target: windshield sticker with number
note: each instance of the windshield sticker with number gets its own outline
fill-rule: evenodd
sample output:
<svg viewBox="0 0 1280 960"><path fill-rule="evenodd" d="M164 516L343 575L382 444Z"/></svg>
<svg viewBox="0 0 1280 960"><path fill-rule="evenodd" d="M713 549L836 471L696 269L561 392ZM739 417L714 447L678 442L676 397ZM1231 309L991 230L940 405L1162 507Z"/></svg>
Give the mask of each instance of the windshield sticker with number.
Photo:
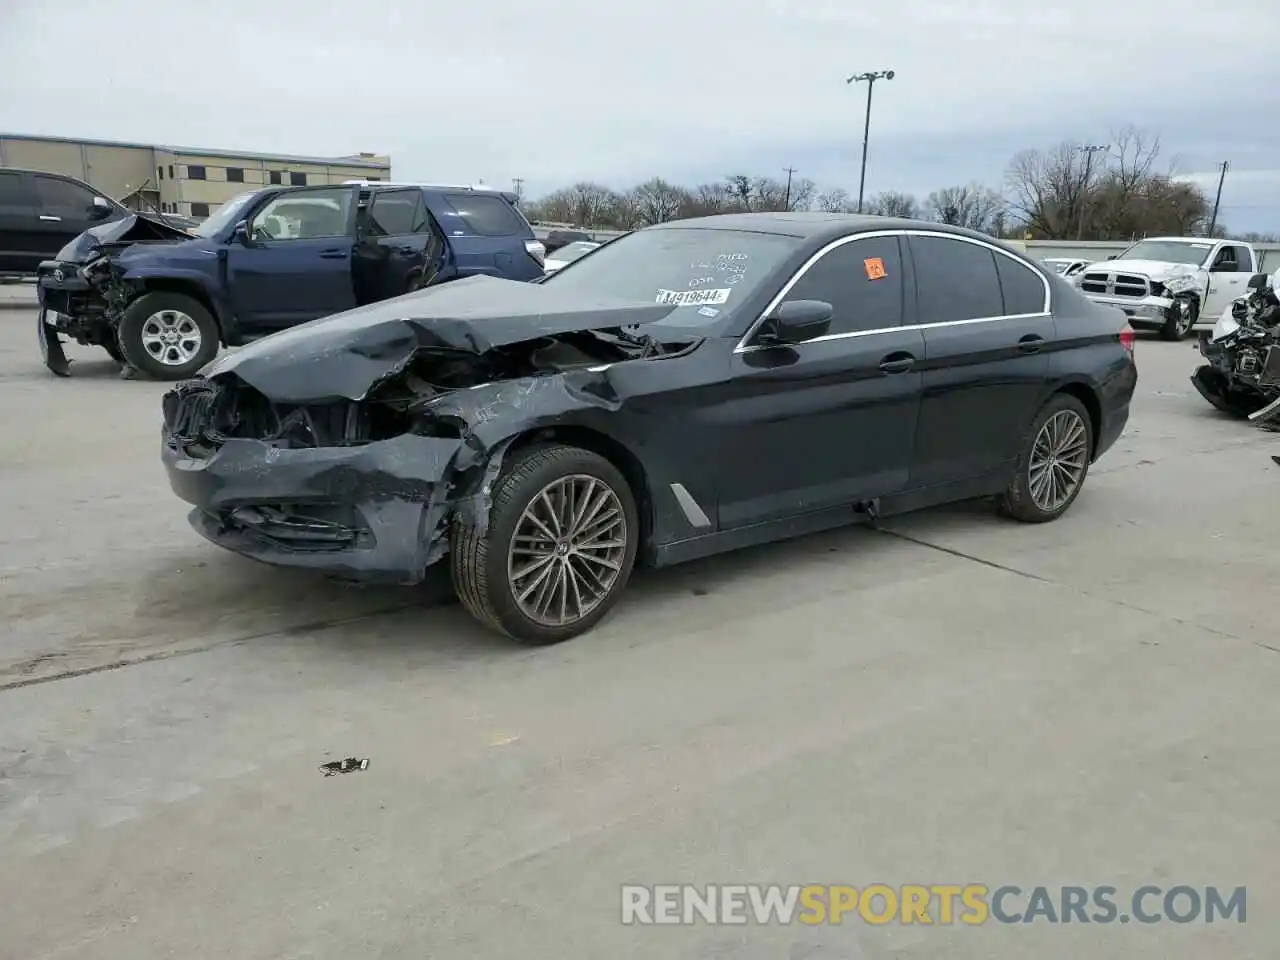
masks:
<svg viewBox="0 0 1280 960"><path fill-rule="evenodd" d="M731 293L731 289L727 288L710 289L704 288L678 291L658 289L656 299L656 303L678 306L705 305L718 305L726 303Z"/></svg>

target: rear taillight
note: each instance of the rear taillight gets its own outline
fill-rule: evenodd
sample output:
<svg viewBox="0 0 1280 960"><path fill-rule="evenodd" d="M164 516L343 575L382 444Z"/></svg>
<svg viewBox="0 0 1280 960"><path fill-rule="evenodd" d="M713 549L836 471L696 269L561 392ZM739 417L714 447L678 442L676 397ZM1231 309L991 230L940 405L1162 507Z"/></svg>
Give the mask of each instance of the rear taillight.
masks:
<svg viewBox="0 0 1280 960"><path fill-rule="evenodd" d="M1135 332L1131 326L1126 324L1120 332L1119 337L1120 342L1123 348L1131 354L1134 353L1136 338Z"/></svg>
<svg viewBox="0 0 1280 960"><path fill-rule="evenodd" d="M532 258L537 261L540 266L545 266L546 248L542 242L535 240L525 240L525 246L527 251Z"/></svg>

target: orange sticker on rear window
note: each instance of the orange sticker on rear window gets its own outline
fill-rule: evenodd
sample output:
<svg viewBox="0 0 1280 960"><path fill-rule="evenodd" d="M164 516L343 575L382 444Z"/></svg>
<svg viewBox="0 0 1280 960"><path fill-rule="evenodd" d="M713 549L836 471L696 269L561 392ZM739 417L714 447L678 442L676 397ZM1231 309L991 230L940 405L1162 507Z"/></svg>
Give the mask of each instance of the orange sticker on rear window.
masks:
<svg viewBox="0 0 1280 960"><path fill-rule="evenodd" d="M867 277L871 280L878 280L886 277L887 273L882 259L877 257L864 259L864 265Z"/></svg>

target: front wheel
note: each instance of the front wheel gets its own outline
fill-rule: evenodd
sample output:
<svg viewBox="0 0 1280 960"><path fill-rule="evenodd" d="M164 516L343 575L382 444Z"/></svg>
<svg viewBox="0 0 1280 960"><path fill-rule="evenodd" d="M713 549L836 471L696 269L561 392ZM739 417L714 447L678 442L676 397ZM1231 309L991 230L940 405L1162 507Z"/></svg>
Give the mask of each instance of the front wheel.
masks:
<svg viewBox="0 0 1280 960"><path fill-rule="evenodd" d="M1093 444L1091 417L1081 401L1068 394L1055 394L1042 408L1024 439L1014 476L1005 492L998 497L997 503L1001 513L1022 522L1037 523L1051 521L1065 513L1079 493L1087 476Z"/></svg>
<svg viewBox="0 0 1280 960"><path fill-rule="evenodd" d="M462 518L455 518L450 545L452 579L459 598L476 620L527 645L545 645L563 641L588 631L612 609L628 580L637 554L639 523L634 497L625 478L608 460L588 450L562 445L541 445L517 452L494 485L487 529L481 534Z"/></svg>
<svg viewBox="0 0 1280 960"><path fill-rule="evenodd" d="M117 341L125 362L149 378L166 381L188 379L215 357L219 348L219 331L214 317L200 302L187 295L163 291L144 294L126 309L118 325Z"/></svg>
<svg viewBox="0 0 1280 960"><path fill-rule="evenodd" d="M1186 296L1181 296L1176 298L1166 314L1166 320L1160 331L1161 338L1168 341L1179 341L1185 338L1193 328L1198 318L1199 303L1192 297Z"/></svg>

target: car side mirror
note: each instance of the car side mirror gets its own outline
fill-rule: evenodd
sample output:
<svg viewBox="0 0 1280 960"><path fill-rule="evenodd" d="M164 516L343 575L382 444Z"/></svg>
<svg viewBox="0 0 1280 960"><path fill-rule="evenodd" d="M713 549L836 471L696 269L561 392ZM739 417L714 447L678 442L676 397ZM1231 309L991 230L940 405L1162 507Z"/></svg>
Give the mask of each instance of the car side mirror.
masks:
<svg viewBox="0 0 1280 960"><path fill-rule="evenodd" d="M89 209L89 216L91 220L101 220L110 216L114 210L112 204L103 197L99 196L94 196Z"/></svg>
<svg viewBox="0 0 1280 960"><path fill-rule="evenodd" d="M833 305L827 302L814 300L795 300L782 303L768 318L761 338L763 342L772 345L788 345L808 341L825 334L829 329L834 313Z"/></svg>
<svg viewBox="0 0 1280 960"><path fill-rule="evenodd" d="M1118 259L1118 255L1110 255L1105 258L1109 261Z"/></svg>
<svg viewBox="0 0 1280 960"><path fill-rule="evenodd" d="M1247 288L1251 290L1265 290L1269 284L1269 279L1268 275L1261 273L1252 275L1247 283Z"/></svg>
<svg viewBox="0 0 1280 960"><path fill-rule="evenodd" d="M235 225L233 232L233 238L246 247L252 246L252 241L250 236L248 222L243 220Z"/></svg>

